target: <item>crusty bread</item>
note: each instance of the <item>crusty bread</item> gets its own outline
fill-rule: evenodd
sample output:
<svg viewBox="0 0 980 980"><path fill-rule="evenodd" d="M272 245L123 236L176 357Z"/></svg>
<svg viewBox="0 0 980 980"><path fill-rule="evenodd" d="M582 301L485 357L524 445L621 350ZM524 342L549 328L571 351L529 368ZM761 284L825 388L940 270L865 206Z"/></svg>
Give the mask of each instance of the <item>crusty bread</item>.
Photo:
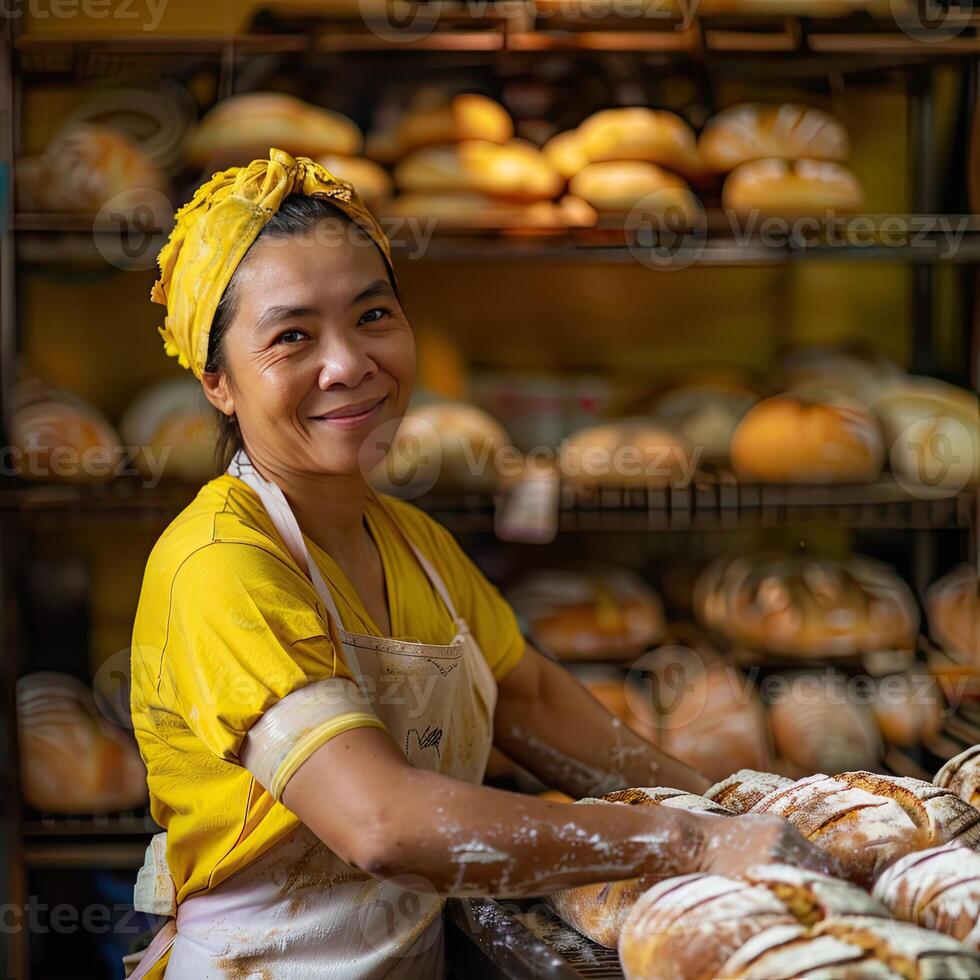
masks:
<svg viewBox="0 0 980 980"><path fill-rule="evenodd" d="M950 935L976 951L980 951L980 853L956 844L946 844L910 854L900 859L884 871L875 884L873 894L898 918Z"/></svg>
<svg viewBox="0 0 980 980"><path fill-rule="evenodd" d="M564 179L569 180L588 165L590 161L585 152L578 129L573 129L558 133L546 141L542 148L543 153Z"/></svg>
<svg viewBox="0 0 980 980"><path fill-rule="evenodd" d="M822 678L804 674L787 677L788 685L785 695L771 703L769 717L777 752L795 766L800 774L808 775L817 772L838 773L848 770L875 766L885 753L880 732L867 705L846 699L843 692L823 683Z"/></svg>
<svg viewBox="0 0 980 980"><path fill-rule="evenodd" d="M816 484L862 482L875 479L880 473L884 459L884 443L878 422L868 409L859 403L845 400L821 401L795 392L764 399L749 409L733 431L730 448L730 456L735 473L742 481Z"/></svg>
<svg viewBox="0 0 980 980"><path fill-rule="evenodd" d="M712 786L705 793L705 797L726 807L739 814L749 812L762 798L775 791L792 785L793 780L774 773L743 769L736 772Z"/></svg>
<svg viewBox="0 0 980 980"><path fill-rule="evenodd" d="M519 617L526 623L535 643L559 659L570 661L623 660L637 655L663 636L665 625L663 609L658 596L642 579L626 569L598 564L588 564L555 569L538 569L526 575L507 592L508 599Z"/></svg>
<svg viewBox="0 0 980 980"><path fill-rule="evenodd" d="M663 876L650 875L642 877L576 887L553 893L547 897L547 901L559 916L584 935L596 942L611 948L617 945L622 924L636 900L648 888L657 882L663 880ZM719 815L731 815L729 810L702 797L671 788L657 787L653 788L631 788L610 793L597 800L588 798L576 802L583 803L600 802L636 806L664 806Z"/></svg>
<svg viewBox="0 0 980 980"><path fill-rule="evenodd" d="M525 203L497 199L485 194L465 193L400 194L378 206L379 213L385 218L436 222L439 230L470 229L556 229L593 226L597 218L595 210L583 200L570 194L565 195L557 201L543 200Z"/></svg>
<svg viewBox="0 0 980 980"><path fill-rule="evenodd" d="M220 102L207 113L188 139L184 153L191 164L217 169L229 166L245 166L254 159L266 158L272 146L293 154L314 157L332 153L355 155L360 152L363 140L361 132L354 122L340 113L307 103L291 95L273 92L255 92L230 97Z"/></svg>
<svg viewBox="0 0 980 980"><path fill-rule="evenodd" d="M830 212L856 212L863 206L864 196L861 185L853 173L841 164L810 160L800 160L791 163L773 158L741 164L727 176L722 193L722 202L725 209L744 216L778 217L790 221L805 217L821 217Z"/></svg>
<svg viewBox="0 0 980 980"><path fill-rule="evenodd" d="M515 139L502 144L484 140L470 140L450 145L423 147L405 156L394 168L394 181L402 192L421 194L450 193L476 193L523 203L554 198L563 190L563 178L539 149L527 141Z"/></svg>
<svg viewBox="0 0 980 980"><path fill-rule="evenodd" d="M375 210L392 195L393 189L392 179L385 169L366 157L352 156L331 153L322 155L316 161L335 176L353 184L362 202L371 209Z"/></svg>
<svg viewBox="0 0 980 980"><path fill-rule="evenodd" d="M760 555L720 556L700 574L694 589L694 609L701 624L738 646L779 656L801 658L840 658L881 651L913 649L918 627L918 608L910 589L888 566L863 556L840 560Z"/></svg>
<svg viewBox="0 0 980 980"><path fill-rule="evenodd" d="M944 701L939 685L931 675L917 672L886 676L878 680L870 707L881 732L886 741L891 744L907 747L931 740L942 730Z"/></svg>
<svg viewBox="0 0 980 980"><path fill-rule="evenodd" d="M792 160L807 158L812 160L843 161L849 154L849 142L846 130L836 119L821 110L808 106L791 104L773 105L746 103L725 109L709 120L698 142L699 154L705 165L717 172L727 172L744 163L769 158Z"/></svg>
<svg viewBox="0 0 980 980"><path fill-rule="evenodd" d="M974 745L947 761L934 777L934 785L948 789L976 808L980 809L980 745Z"/></svg>
<svg viewBox="0 0 980 980"><path fill-rule="evenodd" d="M868 886L889 863L919 847L922 839L918 828L899 803L890 797L878 795L833 776L816 774L768 794L752 807L751 812L775 814L789 820L803 836L836 856L847 879Z"/></svg>
<svg viewBox="0 0 980 980"><path fill-rule="evenodd" d="M730 389L709 383L691 383L674 387L656 399L651 409L652 416L670 430L688 441L708 461L721 462L729 460L731 440L737 426L746 413L758 400L753 391Z"/></svg>
<svg viewBox="0 0 980 980"><path fill-rule="evenodd" d="M932 584L927 591L925 601L931 637L944 650L958 660L972 664L980 671L980 577L976 568L967 563L963 563Z"/></svg>
<svg viewBox="0 0 980 980"><path fill-rule="evenodd" d="M600 212L628 212L642 202L646 214L662 219L667 228L674 230L695 226L702 217L701 206L683 179L653 163L634 161L606 161L590 163L572 177L569 182L569 192L582 198Z"/></svg>

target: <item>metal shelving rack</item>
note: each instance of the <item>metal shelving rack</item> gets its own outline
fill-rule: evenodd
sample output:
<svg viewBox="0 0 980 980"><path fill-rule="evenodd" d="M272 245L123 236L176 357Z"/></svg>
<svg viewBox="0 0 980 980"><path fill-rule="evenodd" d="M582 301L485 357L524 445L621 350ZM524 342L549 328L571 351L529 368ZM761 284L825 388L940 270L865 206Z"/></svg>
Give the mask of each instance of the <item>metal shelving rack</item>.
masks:
<svg viewBox="0 0 980 980"><path fill-rule="evenodd" d="M0 42L0 173L10 178L18 139L21 83L84 82L113 78L151 82L188 68L218 65L218 95L231 94L238 64L256 55L289 58L425 58L450 54L480 59L528 59L559 52L569 57L614 53L654 58L664 71L740 71L785 77L788 65L799 79L833 73L860 78L902 77L907 81L910 177L916 214L935 214L940 205L940 178L931 159L934 69L941 64L963 65L966 115L977 113L980 100L980 15L966 9L950 15L959 35L936 45L863 16L845 21L798 18L705 17L681 29L624 30L605 22L585 31L550 31L544 23L519 25L492 16L404 43L338 24L307 32L264 32L208 38L164 37L53 39L16 35L16 19L5 17ZM13 586L29 553L29 534L102 521L162 526L190 499L188 488L166 487L148 494L122 482L99 488L23 487L0 475L0 577L3 581L3 706L8 746L4 756L4 820L0 830L0 903L24 903L27 867L138 866L152 823L142 812L87 818L50 818L23 814L18 792L14 682L20 670L18 615ZM976 563L980 511L975 490L936 500L913 499L888 479L863 487L808 488L740 485L732 476L720 474L680 491L561 488L559 531L716 530L827 521L858 528L899 528L909 530L917 583L928 582L936 557L931 535L939 527L966 534L969 558ZM717 213L710 212L701 265L757 265L815 261L902 262L912 267L913 370L930 374L936 366L931 320L936 271L942 261L928 235L921 244L828 246L818 242L796 249L733 242ZM647 275L621 230L601 227L558 234L457 233L436 238L424 261L441 263L512 261L615 264L630 263ZM0 406L10 386L17 348L15 242L21 234L93 233L92 222L72 216L12 214L0 222ZM980 386L980 220L975 214L953 261L964 285L964 382ZM496 510L506 505L506 494L436 494L416 501L457 532L492 532ZM27 936L2 930L0 959L5 976L27 976ZM942 736L941 755L975 732L970 728ZM892 759L891 766L913 772L915 764Z"/></svg>

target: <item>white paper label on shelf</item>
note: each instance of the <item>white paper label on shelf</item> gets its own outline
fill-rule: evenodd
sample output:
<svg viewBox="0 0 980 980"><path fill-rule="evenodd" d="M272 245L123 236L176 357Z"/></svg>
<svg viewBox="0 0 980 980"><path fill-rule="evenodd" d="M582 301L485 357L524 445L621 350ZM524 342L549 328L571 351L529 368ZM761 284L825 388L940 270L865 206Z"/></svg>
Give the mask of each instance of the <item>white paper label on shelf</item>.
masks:
<svg viewBox="0 0 980 980"><path fill-rule="evenodd" d="M534 472L526 476L498 501L495 513L495 533L500 540L529 543L548 543L556 537L558 529L560 482L559 474L552 470Z"/></svg>

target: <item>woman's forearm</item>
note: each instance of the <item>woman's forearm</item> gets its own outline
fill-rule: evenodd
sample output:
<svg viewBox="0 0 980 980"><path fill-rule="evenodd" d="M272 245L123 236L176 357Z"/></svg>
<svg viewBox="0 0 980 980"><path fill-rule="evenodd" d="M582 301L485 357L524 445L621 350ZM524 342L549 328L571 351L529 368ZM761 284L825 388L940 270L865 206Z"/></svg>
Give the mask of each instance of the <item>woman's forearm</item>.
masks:
<svg viewBox="0 0 980 980"><path fill-rule="evenodd" d="M515 676L506 678L501 686L495 720L495 744L506 754L545 782L574 796L598 795L628 786L668 786L701 794L712 784L702 774L656 748L607 712L562 666L552 663L532 648L514 670Z"/></svg>

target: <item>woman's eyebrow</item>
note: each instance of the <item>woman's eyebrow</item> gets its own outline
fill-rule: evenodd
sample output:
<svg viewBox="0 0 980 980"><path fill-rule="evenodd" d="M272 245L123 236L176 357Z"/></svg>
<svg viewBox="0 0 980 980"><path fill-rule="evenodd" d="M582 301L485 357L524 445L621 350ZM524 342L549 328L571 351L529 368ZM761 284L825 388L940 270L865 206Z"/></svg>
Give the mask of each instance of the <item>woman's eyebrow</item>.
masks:
<svg viewBox="0 0 980 980"><path fill-rule="evenodd" d="M371 283L352 298L350 305L354 306L368 298L379 295L393 295L393 291L388 280L383 278L379 278Z"/></svg>
<svg viewBox="0 0 980 980"><path fill-rule="evenodd" d="M306 315L313 312L310 308L285 305L274 305L266 309L257 320L255 326L255 331L259 332L284 319Z"/></svg>

